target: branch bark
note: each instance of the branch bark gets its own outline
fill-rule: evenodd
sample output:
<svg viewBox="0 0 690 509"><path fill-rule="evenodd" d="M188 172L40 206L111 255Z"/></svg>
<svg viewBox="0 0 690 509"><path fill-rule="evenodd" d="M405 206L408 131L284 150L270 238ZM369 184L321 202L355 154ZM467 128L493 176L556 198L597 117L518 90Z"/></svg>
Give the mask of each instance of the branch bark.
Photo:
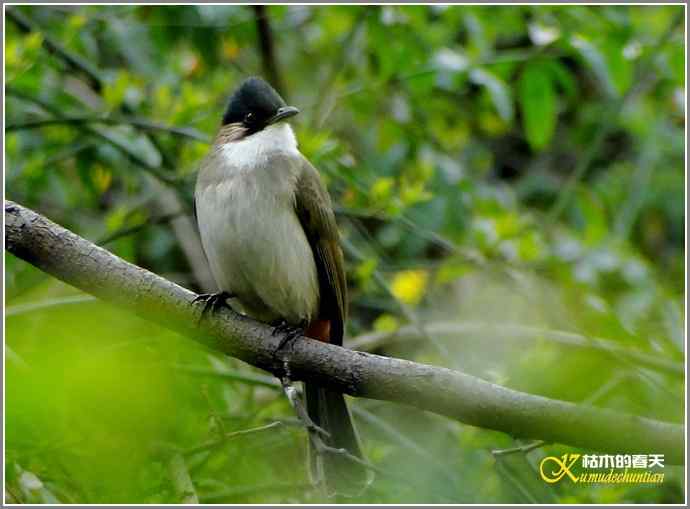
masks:
<svg viewBox="0 0 690 509"><path fill-rule="evenodd" d="M612 453L664 453L667 464L681 464L684 460L684 428L680 425L514 391L453 370L359 352L299 337L290 344L289 360L291 375L294 380L310 380L351 395L396 402L439 414L476 426L505 432L515 437L537 439ZM5 205L5 244L8 251L67 283L95 296L215 349L278 375L283 372L283 361L275 353L281 340L280 336L273 336L271 327L224 309L205 318L197 326L201 307L193 305L194 293L139 267L125 261L21 205L8 201Z"/></svg>

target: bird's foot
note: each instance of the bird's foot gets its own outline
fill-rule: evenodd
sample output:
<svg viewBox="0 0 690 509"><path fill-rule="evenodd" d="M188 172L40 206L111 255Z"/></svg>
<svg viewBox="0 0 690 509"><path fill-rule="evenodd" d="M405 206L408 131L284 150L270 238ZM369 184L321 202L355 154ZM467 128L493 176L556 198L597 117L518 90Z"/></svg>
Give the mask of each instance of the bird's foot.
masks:
<svg viewBox="0 0 690 509"><path fill-rule="evenodd" d="M302 321L297 325L288 324L284 319L275 324L272 334L273 336L282 335L280 342L274 353L278 353L290 342L299 337L304 335L306 325L306 321Z"/></svg>
<svg viewBox="0 0 690 509"><path fill-rule="evenodd" d="M208 311L217 312L220 308L225 307L232 310L231 306L227 303L227 299L234 297L235 295L226 291L220 291L222 292L214 293L200 294L195 297L192 302L194 304L198 302L203 302L203 308L199 318L199 324Z"/></svg>

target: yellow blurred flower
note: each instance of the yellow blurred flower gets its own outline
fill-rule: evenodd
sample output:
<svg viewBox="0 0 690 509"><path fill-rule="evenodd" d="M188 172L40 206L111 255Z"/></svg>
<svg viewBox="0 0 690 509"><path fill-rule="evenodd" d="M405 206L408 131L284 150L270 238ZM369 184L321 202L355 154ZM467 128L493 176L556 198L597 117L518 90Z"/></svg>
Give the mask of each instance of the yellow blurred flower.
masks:
<svg viewBox="0 0 690 509"><path fill-rule="evenodd" d="M383 177L376 180L373 184L370 189L370 194L373 202L379 204L388 200L389 200L392 194L395 183L394 179L387 177Z"/></svg>
<svg viewBox="0 0 690 509"><path fill-rule="evenodd" d="M395 332L399 327L399 323L396 317L392 315L388 314L382 314L374 321L373 326L374 330L380 332Z"/></svg>
<svg viewBox="0 0 690 509"><path fill-rule="evenodd" d="M423 270L409 270L397 273L393 280L391 290L395 297L406 304L415 305L421 300L427 285L428 279L428 273Z"/></svg>
<svg viewBox="0 0 690 509"><path fill-rule="evenodd" d="M240 47L236 41L232 39L224 39L222 46L222 50L223 56L227 59L231 61L235 60L238 56L240 52Z"/></svg>
<svg viewBox="0 0 690 509"><path fill-rule="evenodd" d="M68 25L71 30L78 30L85 26L88 20L85 16L78 14L77 15L73 15L68 18Z"/></svg>

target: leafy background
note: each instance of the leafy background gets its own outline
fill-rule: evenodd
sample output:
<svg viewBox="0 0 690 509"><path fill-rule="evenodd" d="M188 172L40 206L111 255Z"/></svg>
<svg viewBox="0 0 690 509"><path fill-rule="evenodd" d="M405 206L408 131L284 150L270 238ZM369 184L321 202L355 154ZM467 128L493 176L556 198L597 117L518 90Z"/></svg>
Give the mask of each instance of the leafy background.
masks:
<svg viewBox="0 0 690 509"><path fill-rule="evenodd" d="M684 190L685 56L682 6L249 7L251 6L148 6L10 7L6 13L5 66L5 194L127 259L198 291L212 288L190 215L195 166L207 150L232 87L249 74L266 75L302 113L294 123L302 150L320 170L335 201L347 261L351 315L348 345L458 369L521 391L682 423L684 412ZM23 502L182 502L189 495L175 483L180 458L201 502L323 502L306 478L305 435L272 381L243 363L215 355L174 334L95 301L6 254L6 497ZM526 442L385 402L351 400L369 459L384 472L360 502L581 502L682 502L684 490L682 467L667 466L663 485L545 486L534 469L545 455L574 451L570 446ZM575 347L554 330L583 334L585 346ZM585 338L597 337L620 348L608 355ZM532 451L494 456L493 450L534 444ZM628 359L627 351L641 352L647 363ZM412 334L393 334L412 322Z"/></svg>

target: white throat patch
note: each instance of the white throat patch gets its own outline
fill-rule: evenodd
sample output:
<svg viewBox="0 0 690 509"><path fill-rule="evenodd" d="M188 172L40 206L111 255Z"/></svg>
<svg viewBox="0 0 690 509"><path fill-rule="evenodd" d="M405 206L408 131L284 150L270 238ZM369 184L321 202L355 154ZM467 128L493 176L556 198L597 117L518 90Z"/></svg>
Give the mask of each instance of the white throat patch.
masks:
<svg viewBox="0 0 690 509"><path fill-rule="evenodd" d="M247 168L254 167L265 159L269 154L277 152L297 152L297 141L291 126L284 122L279 122L264 129L239 140L226 143L221 146L222 153L230 165L239 168Z"/></svg>

